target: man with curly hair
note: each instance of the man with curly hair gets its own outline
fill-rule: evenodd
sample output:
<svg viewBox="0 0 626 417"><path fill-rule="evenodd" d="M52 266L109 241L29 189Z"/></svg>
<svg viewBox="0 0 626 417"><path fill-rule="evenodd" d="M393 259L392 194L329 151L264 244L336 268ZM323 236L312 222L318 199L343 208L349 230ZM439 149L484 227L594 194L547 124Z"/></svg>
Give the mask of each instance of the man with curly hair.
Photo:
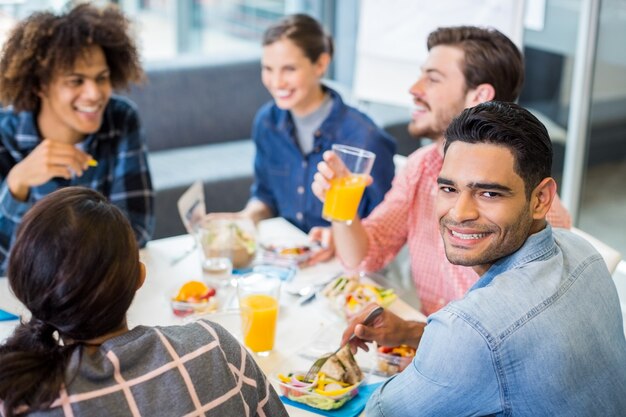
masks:
<svg viewBox="0 0 626 417"><path fill-rule="evenodd" d="M84 186L101 192L126 215L132 225L138 243L142 246L151 238L154 227L153 200L154 196L147 161L147 150L135 105L126 99L112 95L113 89L123 89L144 77L135 43L130 34L130 22L115 6L100 8L87 4L80 4L59 15L48 12L37 12L18 24L5 43L0 64L0 102L8 106L0 111L0 273L4 273L15 230L24 215L34 203L57 189L69 186Z"/></svg>

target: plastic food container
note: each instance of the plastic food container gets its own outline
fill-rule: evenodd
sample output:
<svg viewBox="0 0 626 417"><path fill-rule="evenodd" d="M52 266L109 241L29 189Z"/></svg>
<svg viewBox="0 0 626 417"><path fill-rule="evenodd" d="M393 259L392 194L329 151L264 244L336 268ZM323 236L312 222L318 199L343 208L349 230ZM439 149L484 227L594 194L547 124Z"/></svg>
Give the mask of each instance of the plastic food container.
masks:
<svg viewBox="0 0 626 417"><path fill-rule="evenodd" d="M362 274L358 276L342 275L338 277L327 285L321 292L330 303L333 308L341 313L348 320L362 311L361 310L372 302L386 308L398 298L393 288L385 288L372 281L366 280L370 276Z"/></svg>
<svg viewBox="0 0 626 417"><path fill-rule="evenodd" d="M211 219L206 219L198 230L197 234L203 254L207 258L218 258L227 255L231 259L233 267L237 269L248 267L255 258L257 247L256 228L254 224L250 219L237 217L218 217Z"/></svg>
<svg viewBox="0 0 626 417"><path fill-rule="evenodd" d="M403 371L411 362L415 355L415 348L404 345L392 348L386 347L379 347L377 351L377 369L383 374L387 376L391 376Z"/></svg>
<svg viewBox="0 0 626 417"><path fill-rule="evenodd" d="M354 385L337 391L337 394L333 395L333 391L326 394L317 393L315 388L295 387L283 381L278 377L274 378L278 385L281 394L293 401L305 404L312 407L324 410L333 410L341 407L358 394L359 387L364 381ZM307 372L296 372L297 375L303 375Z"/></svg>
<svg viewBox="0 0 626 417"><path fill-rule="evenodd" d="M264 260L276 263L281 263L287 265L297 265L306 261L309 259L313 252L313 246L302 244L298 244L291 242L279 242L281 243L266 244L262 244L261 247L263 250L261 258Z"/></svg>
<svg viewBox="0 0 626 417"><path fill-rule="evenodd" d="M173 312L176 316L185 317L194 314L203 314L216 311L218 306L215 289L199 281L189 281L171 291L170 298L170 304Z"/></svg>
<svg viewBox="0 0 626 417"><path fill-rule="evenodd" d="M171 300L170 303L173 313L177 316L181 317L185 317L194 314L204 314L214 312L218 309L217 308L218 304L216 298L212 298L205 302L191 302L177 301Z"/></svg>

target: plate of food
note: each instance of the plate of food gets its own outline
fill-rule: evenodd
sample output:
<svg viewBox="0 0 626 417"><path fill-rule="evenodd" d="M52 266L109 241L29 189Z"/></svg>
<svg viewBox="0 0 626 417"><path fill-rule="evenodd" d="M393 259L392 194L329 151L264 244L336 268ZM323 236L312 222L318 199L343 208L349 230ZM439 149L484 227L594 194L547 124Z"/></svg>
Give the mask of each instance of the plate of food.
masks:
<svg viewBox="0 0 626 417"><path fill-rule="evenodd" d="M349 319L360 312L364 307L373 302L383 307L387 307L393 303L397 298L397 294L393 288L386 288L376 283L367 275L353 275L346 274L339 276L329 283L326 286L321 292L330 302L334 308L340 311L345 317Z"/></svg>
<svg viewBox="0 0 626 417"><path fill-rule="evenodd" d="M365 379L364 375L351 352L349 346L346 345L334 355L328 358L312 381L305 381L306 371L294 371L277 374L276 379L281 394L293 401L305 404L312 407L324 410L333 410L341 407L357 395L360 387Z"/></svg>
<svg viewBox="0 0 626 417"><path fill-rule="evenodd" d="M193 280L186 282L175 290L170 298L170 303L173 313L179 317L185 317L194 314L202 314L214 312L218 309L218 304L216 295L218 290L202 282Z"/></svg>
<svg viewBox="0 0 626 417"><path fill-rule="evenodd" d="M256 230L253 222L249 219L224 217L215 217L206 219L198 230L197 234L205 258L217 258L222 256L222 254L227 253L231 259L233 268L238 269L248 267L255 258L257 248L256 235Z"/></svg>
<svg viewBox="0 0 626 417"><path fill-rule="evenodd" d="M298 265L308 260L319 245L284 241L285 242L264 243L260 244L262 251L261 255L263 259L282 262L288 264L293 264Z"/></svg>

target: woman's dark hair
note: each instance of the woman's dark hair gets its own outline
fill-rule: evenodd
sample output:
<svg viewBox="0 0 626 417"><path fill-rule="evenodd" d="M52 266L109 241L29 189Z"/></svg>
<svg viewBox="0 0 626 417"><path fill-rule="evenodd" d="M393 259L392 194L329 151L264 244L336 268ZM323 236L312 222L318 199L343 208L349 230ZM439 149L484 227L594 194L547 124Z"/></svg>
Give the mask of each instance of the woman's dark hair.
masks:
<svg viewBox="0 0 626 417"><path fill-rule="evenodd" d="M263 35L262 44L264 46L270 45L282 39L289 39L304 52L305 56L313 63L317 62L322 53L328 53L332 58L333 52L333 42L331 36L326 33L318 21L311 17L305 14L293 14L284 18L268 28Z"/></svg>
<svg viewBox="0 0 626 417"><path fill-rule="evenodd" d="M439 45L454 46L464 51L464 61L461 68L465 79L467 88L472 89L483 83L491 84L495 90L495 100L504 101L515 101L519 95L524 81L524 66L522 54L513 42L498 30L490 28L481 28L470 26L460 26L456 27L443 27L431 32L428 38L427 45L429 51L434 47Z"/></svg>
<svg viewBox="0 0 626 417"><path fill-rule="evenodd" d="M17 111L35 111L41 102L38 93L51 82L55 74L72 68L77 60L91 46L101 46L110 70L110 78L113 89L127 89L130 83L142 81L144 77L137 48L130 32L130 22L117 7L111 5L101 8L85 3L81 3L62 14L56 15L50 12L36 12L16 25L4 44L0 66L0 101L5 105L12 104Z"/></svg>
<svg viewBox="0 0 626 417"><path fill-rule="evenodd" d="M33 409L46 407L58 396L69 359L75 348L85 341L99 337L118 329L125 324L125 316L138 286L141 270L136 242L131 226L122 212L99 193L88 188L68 187L52 193L38 202L25 214L9 258L8 277L11 290L32 314L31 321L19 324L12 336L0 347L0 398L4 403L4 414L11 417L18 407Z"/></svg>
<svg viewBox="0 0 626 417"><path fill-rule="evenodd" d="M514 170L521 177L525 184L526 197L530 198L532 192L539 183L544 179L551 176L551 170L553 153L551 140L545 126L533 115L527 110L513 103L490 101L465 110L451 122L444 134L445 139L444 154L451 144L457 141L473 144L480 143L492 144L507 147L512 153L515 161Z"/></svg>

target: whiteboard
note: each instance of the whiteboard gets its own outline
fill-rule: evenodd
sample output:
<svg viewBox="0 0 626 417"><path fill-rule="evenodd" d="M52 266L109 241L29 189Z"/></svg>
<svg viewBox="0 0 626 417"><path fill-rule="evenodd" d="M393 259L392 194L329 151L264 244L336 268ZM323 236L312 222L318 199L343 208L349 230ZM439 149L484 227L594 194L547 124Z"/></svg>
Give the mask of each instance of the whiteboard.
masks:
<svg viewBox="0 0 626 417"><path fill-rule="evenodd" d="M411 98L408 91L420 74L420 69L427 56L426 41L429 33L438 27L445 26L473 25L494 27L509 37L520 48L522 43L524 10L523 0L384 0L361 0L359 27L356 50L353 90L356 100L411 107Z"/></svg>

